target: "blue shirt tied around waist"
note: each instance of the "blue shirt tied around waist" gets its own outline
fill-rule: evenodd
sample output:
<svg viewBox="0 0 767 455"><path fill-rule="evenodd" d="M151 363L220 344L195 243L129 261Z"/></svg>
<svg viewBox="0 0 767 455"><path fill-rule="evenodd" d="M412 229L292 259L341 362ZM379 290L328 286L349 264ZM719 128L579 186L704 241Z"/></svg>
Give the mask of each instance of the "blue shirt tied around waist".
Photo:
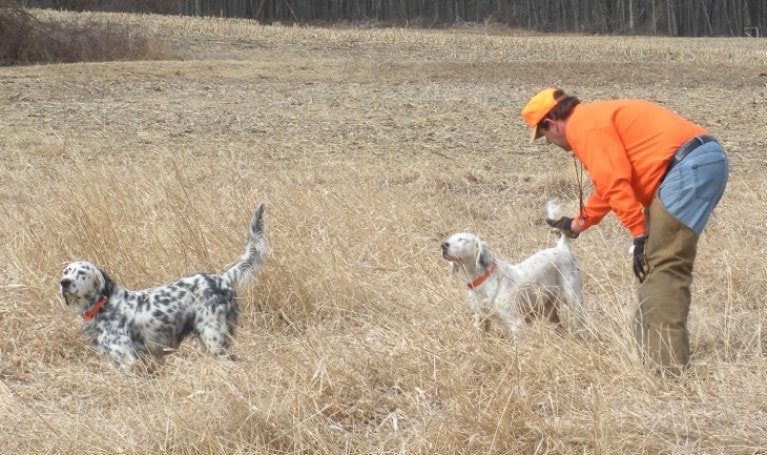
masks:
<svg viewBox="0 0 767 455"><path fill-rule="evenodd" d="M662 182L658 191L658 195L666 210L700 236L714 208L723 195L728 178L729 167L726 155L721 145L717 141L713 140L696 146L679 161L672 160L672 165ZM694 137L693 141L703 142Z"/></svg>

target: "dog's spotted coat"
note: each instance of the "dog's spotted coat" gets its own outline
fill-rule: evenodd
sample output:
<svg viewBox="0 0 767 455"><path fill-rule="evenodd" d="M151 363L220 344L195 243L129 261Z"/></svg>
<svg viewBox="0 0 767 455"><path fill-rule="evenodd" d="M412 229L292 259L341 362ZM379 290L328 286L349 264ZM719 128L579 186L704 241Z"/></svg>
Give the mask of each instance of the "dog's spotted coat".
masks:
<svg viewBox="0 0 767 455"><path fill-rule="evenodd" d="M153 358L158 358L177 347L187 335L196 335L207 350L214 355L227 356L230 343L234 335L239 310L236 295L237 290L249 285L265 262L267 251L263 219L263 204L260 204L252 217L245 252L236 264L222 274L201 273L185 277L157 288L133 291L120 287L103 270L91 263L82 261L70 263L64 270L60 283L62 296L67 304L82 317L85 334L97 349L110 357L123 369L132 370Z"/></svg>

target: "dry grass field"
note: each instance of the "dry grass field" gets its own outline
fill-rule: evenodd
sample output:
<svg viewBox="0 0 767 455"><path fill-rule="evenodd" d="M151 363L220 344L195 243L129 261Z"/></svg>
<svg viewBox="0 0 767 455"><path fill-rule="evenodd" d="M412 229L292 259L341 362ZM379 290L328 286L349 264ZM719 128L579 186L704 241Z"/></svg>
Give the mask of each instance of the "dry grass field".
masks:
<svg viewBox="0 0 767 455"><path fill-rule="evenodd" d="M373 28L311 28L257 25L252 22L115 15L108 19L134 24L168 45L175 61L74 64L0 68L0 332L0 451L5 453L241 454L517 453L530 454L767 454L767 275L765 239L767 211L767 49L763 40L631 38L524 35L494 28L465 28L437 31ZM685 376L675 381L651 375L641 367L629 334L635 287L628 251L629 235L612 216L576 240L591 331L532 326L517 342L502 333L479 333L472 325L462 280L450 277L438 245L454 231L475 231L503 258L513 263L555 241L544 222L546 200L556 198L575 211L578 187L572 158L553 146L531 143L518 111L531 94L553 83L586 101L614 97L640 97L658 102L705 126L725 144L732 165L728 189L700 242L690 323L693 362ZM85 345L78 316L67 309L58 293L59 276L66 262L83 258L101 265L116 281L131 289L147 288L196 271L221 271L240 256L250 214L264 200L271 257L255 285L244 293L234 363L210 359L190 339L151 376L126 376Z"/></svg>

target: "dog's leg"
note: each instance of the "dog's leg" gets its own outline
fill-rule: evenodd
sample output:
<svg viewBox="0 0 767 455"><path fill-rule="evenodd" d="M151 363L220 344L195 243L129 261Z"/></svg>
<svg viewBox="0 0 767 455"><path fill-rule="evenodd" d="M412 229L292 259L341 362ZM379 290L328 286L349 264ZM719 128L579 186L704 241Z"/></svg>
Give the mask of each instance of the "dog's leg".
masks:
<svg viewBox="0 0 767 455"><path fill-rule="evenodd" d="M212 320L206 321L204 325L198 325L197 329L199 339L204 349L211 355L234 360L234 358L229 352L229 347L233 334L229 332L227 325Z"/></svg>
<svg viewBox="0 0 767 455"><path fill-rule="evenodd" d="M519 336L521 331L520 327L522 324L520 318L516 317L512 315L508 315L505 319L506 321L512 336L516 340Z"/></svg>
<svg viewBox="0 0 767 455"><path fill-rule="evenodd" d="M108 355L119 368L126 372L130 373L141 367L141 361L134 345L134 341L130 337L125 334L115 334L110 336L105 336L102 342L101 348L104 353Z"/></svg>
<svg viewBox="0 0 767 455"><path fill-rule="evenodd" d="M199 338L205 349L212 355L222 357L229 357L228 349L229 345L228 340L228 336L224 334L220 328L209 327L204 329L200 334Z"/></svg>
<svg viewBox="0 0 767 455"><path fill-rule="evenodd" d="M472 312L473 318L473 324L476 329L487 332L490 330L490 319L487 315L483 314L482 309L475 296L471 295L469 299L469 305Z"/></svg>
<svg viewBox="0 0 767 455"><path fill-rule="evenodd" d="M479 312L473 312L473 321L475 328L481 331L488 332L491 330L491 323L490 318L486 316Z"/></svg>
<svg viewBox="0 0 767 455"><path fill-rule="evenodd" d="M586 328L587 324L587 318L585 308L582 301L581 280L576 267L573 274L567 275L562 275L562 299L567 306L569 311L575 318L579 327L582 328Z"/></svg>
<svg viewBox="0 0 767 455"><path fill-rule="evenodd" d="M229 296L217 295L202 303L201 307L197 309L198 315L194 323L194 330L202 346L210 355L235 360L229 351L230 344L234 337L239 308L234 295Z"/></svg>

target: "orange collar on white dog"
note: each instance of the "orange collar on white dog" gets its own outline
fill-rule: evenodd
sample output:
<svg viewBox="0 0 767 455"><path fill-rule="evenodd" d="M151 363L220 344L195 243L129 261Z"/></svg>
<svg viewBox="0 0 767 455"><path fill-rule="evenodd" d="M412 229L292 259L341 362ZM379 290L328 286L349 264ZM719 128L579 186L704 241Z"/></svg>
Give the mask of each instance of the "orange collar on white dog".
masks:
<svg viewBox="0 0 767 455"><path fill-rule="evenodd" d="M91 309L86 312L82 314L82 318L86 321L90 321L107 302L107 299L103 296Z"/></svg>
<svg viewBox="0 0 767 455"><path fill-rule="evenodd" d="M482 284L493 272L496 268L497 264L495 260L486 268L485 272L473 281L467 284L468 288L473 290Z"/></svg>

